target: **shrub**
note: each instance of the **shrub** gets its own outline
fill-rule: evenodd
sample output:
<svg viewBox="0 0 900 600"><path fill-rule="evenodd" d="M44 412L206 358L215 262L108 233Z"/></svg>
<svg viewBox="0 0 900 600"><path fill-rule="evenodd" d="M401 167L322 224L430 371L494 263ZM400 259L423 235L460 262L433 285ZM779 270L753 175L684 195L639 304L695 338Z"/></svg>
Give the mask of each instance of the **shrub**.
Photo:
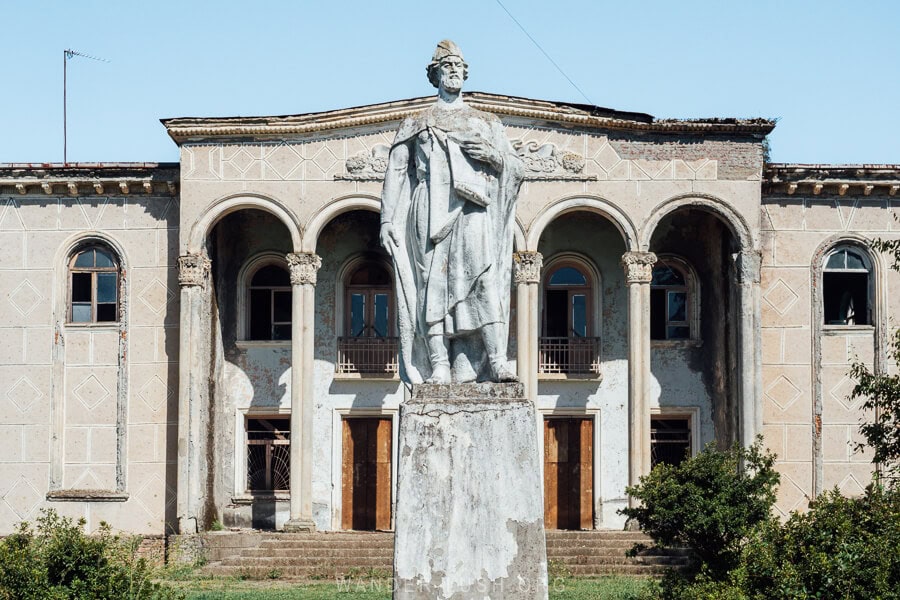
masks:
<svg viewBox="0 0 900 600"><path fill-rule="evenodd" d="M745 587L750 598L776 598L793 599L814 598L871 599L900 598L900 492L871 485L862 498L846 498L836 489L822 495L812 502L807 513L794 513L784 525L770 523L749 545L744 557Z"/></svg>
<svg viewBox="0 0 900 600"><path fill-rule="evenodd" d="M637 521L643 531L652 537L657 544L665 547L688 546L694 551L699 562L697 566L713 581L722 581L739 562L742 547L755 527L771 518L770 512L775 500L775 488L780 477L773 468L775 456L762 450L762 442L759 438L751 447L744 449L736 445L725 451L718 451L711 443L698 455L675 466L660 464L636 486L627 488L627 492L640 501L640 506L624 509L620 513Z"/></svg>
<svg viewBox="0 0 900 600"><path fill-rule="evenodd" d="M39 516L35 527L28 523L21 523L16 533L0 541L0 600L61 600L66 599L89 600L161 600L181 597L175 592L152 579L155 575L153 565L137 554L140 538L113 535L108 525L102 523L98 535L88 536L83 533L84 520L75 521L58 515L51 509Z"/></svg>

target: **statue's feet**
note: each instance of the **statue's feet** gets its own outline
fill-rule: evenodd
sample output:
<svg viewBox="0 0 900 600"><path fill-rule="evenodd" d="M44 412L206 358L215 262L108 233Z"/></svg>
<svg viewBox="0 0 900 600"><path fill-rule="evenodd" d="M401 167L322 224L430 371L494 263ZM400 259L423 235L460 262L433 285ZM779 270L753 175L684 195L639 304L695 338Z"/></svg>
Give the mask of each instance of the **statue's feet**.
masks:
<svg viewBox="0 0 900 600"><path fill-rule="evenodd" d="M491 365L494 377L494 381L500 383L515 382L519 381L518 377L512 372L502 363L494 363Z"/></svg>
<svg viewBox="0 0 900 600"><path fill-rule="evenodd" d="M449 365L438 364L434 369L431 376L426 381L426 383L433 384L449 384L451 381L451 373Z"/></svg>

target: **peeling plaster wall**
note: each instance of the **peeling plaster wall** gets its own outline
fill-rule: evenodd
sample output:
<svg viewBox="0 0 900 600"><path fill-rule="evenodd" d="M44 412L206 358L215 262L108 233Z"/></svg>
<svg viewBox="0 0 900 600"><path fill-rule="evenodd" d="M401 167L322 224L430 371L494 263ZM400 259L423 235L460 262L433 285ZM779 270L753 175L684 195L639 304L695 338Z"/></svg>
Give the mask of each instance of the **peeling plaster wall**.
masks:
<svg viewBox="0 0 900 600"><path fill-rule="evenodd" d="M256 210L243 210L227 215L217 224L209 236L209 247L215 293L213 338L215 357L211 380L214 385L210 415L214 433L208 441L215 477L210 480L214 501L211 507L218 519L234 495L244 494L246 469L237 459L244 460L243 417L249 412L269 416L290 411L290 384L291 350L290 342L242 342L239 324L244 291L239 280L239 273L247 261L263 253L272 253L282 257L292 251L289 234L283 224L270 214Z"/></svg>
<svg viewBox="0 0 900 600"><path fill-rule="evenodd" d="M333 522L340 523L340 462L333 455L333 449L341 446L341 431L334 428L337 411L363 410L370 411L396 411L403 398L403 387L399 380L357 379L341 379L334 373L337 356L337 337L344 332L338 330L338 325L343 319L336 314L344 304L337 297L340 272L349 259L360 256L390 262L378 240L380 221L379 213L365 211L355 211L338 216L324 228L318 240L316 251L322 258L322 264L317 277L314 367L315 379L315 408L313 474L313 512L317 528L323 530L334 529Z"/></svg>
<svg viewBox="0 0 900 600"><path fill-rule="evenodd" d="M700 408L700 446L715 439L724 448L737 439L739 414L737 386L736 332L737 328L736 276L730 256L738 250L735 240L722 221L710 213L693 209L679 209L661 221L651 242L651 250L657 253L675 255L687 261L696 270L700 302L699 333L696 341L653 343L651 354L653 405L664 407L695 406Z"/></svg>

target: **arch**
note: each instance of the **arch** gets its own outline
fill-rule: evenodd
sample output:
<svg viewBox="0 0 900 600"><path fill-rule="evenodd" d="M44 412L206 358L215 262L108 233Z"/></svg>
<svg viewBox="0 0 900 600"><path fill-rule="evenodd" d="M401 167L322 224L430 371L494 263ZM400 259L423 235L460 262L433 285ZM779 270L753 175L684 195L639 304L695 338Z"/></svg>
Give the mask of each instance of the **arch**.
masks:
<svg viewBox="0 0 900 600"><path fill-rule="evenodd" d="M289 273L289 267L285 256L276 252L267 251L252 256L245 261L238 271L237 280L237 297L236 301L237 313L237 340L246 341L250 339L249 323L248 291L253 276L260 269L266 266L273 265L279 266Z"/></svg>
<svg viewBox="0 0 900 600"><path fill-rule="evenodd" d="M701 296L700 281L693 264L680 255L669 253L662 253L657 256L657 263L653 266L654 271L662 265L673 267L682 272L685 282L684 287L687 294L687 319L690 335L686 338L653 338L651 333L651 343L658 344L662 342L683 342L700 340L701 308L702 300ZM651 281L651 295L656 284Z"/></svg>
<svg viewBox="0 0 900 600"><path fill-rule="evenodd" d="M396 281L393 263L389 256L374 254L370 252L358 252L349 256L340 267L335 278L335 299L334 314L335 332L338 337L343 336L346 328L346 309L345 299L349 278L361 267L367 263L376 263L386 270L391 281L391 286L393 290Z"/></svg>
<svg viewBox="0 0 900 600"><path fill-rule="evenodd" d="M627 251L633 251L637 249L638 238L637 231L629 217L616 206L604 199L597 197L581 196L559 199L544 207L532 221L526 239L526 250L536 251L541 237L546 227L558 217L564 214L582 210L598 214L609 220L621 234Z"/></svg>
<svg viewBox="0 0 900 600"><path fill-rule="evenodd" d="M820 328L824 325L823 318L824 314L823 279L825 268L825 259L832 251L842 247L850 247L862 253L871 266L871 284L873 292L872 321L871 325L876 328L876 356L880 355L879 350L884 347L882 338L886 329L886 295L885 274L888 268L885 264L882 255L873 251L871 247L872 240L862 235L851 233L841 233L829 237L818 246L813 254L811 267L812 313L814 320L814 326Z"/></svg>
<svg viewBox="0 0 900 600"><path fill-rule="evenodd" d="M298 220L290 210L277 200L259 194L240 194L226 197L216 201L200 216L191 228L186 251L190 253L199 253L203 247L205 241L214 224L227 215L240 210L247 209L261 210L270 213L280 220L288 230L290 234L294 251L299 251L301 247L302 231Z"/></svg>
<svg viewBox="0 0 900 600"><path fill-rule="evenodd" d="M712 195L706 194L691 193L672 197L664 201L655 207L643 225L641 232L640 247L641 251L648 251L653 234L663 218L684 207L697 208L713 214L721 218L728 227L739 243L741 250L751 250L756 246L752 232L744 217L737 212L722 199Z"/></svg>
<svg viewBox="0 0 900 600"><path fill-rule="evenodd" d="M567 263L573 264L583 269L589 280L589 287L591 291L590 320L591 326L590 337L600 337L602 333L602 275L590 258L580 253L568 251L563 251L554 254L544 261L541 270L540 293L538 299L538 313L541 317L541 323L540 334L544 335L544 298L548 283L548 276L555 271L557 267L563 266Z"/></svg>
<svg viewBox="0 0 900 600"><path fill-rule="evenodd" d="M356 210L365 210L380 213L381 209L381 203L379 198L369 195L354 195L334 199L314 213L307 222L302 240L301 250L305 252L315 252L319 235L326 225L339 215Z"/></svg>

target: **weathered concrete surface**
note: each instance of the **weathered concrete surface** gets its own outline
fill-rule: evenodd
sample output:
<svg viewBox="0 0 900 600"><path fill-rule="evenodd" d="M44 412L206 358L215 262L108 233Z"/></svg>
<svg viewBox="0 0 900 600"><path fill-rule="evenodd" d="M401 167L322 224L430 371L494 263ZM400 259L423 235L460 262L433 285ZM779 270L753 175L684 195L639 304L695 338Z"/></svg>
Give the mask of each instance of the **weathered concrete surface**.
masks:
<svg viewBox="0 0 900 600"><path fill-rule="evenodd" d="M412 398L401 407L395 527L394 598L399 600L540 599L547 598L547 569L542 497L534 405L524 398L523 384L483 384L413 385Z"/></svg>

